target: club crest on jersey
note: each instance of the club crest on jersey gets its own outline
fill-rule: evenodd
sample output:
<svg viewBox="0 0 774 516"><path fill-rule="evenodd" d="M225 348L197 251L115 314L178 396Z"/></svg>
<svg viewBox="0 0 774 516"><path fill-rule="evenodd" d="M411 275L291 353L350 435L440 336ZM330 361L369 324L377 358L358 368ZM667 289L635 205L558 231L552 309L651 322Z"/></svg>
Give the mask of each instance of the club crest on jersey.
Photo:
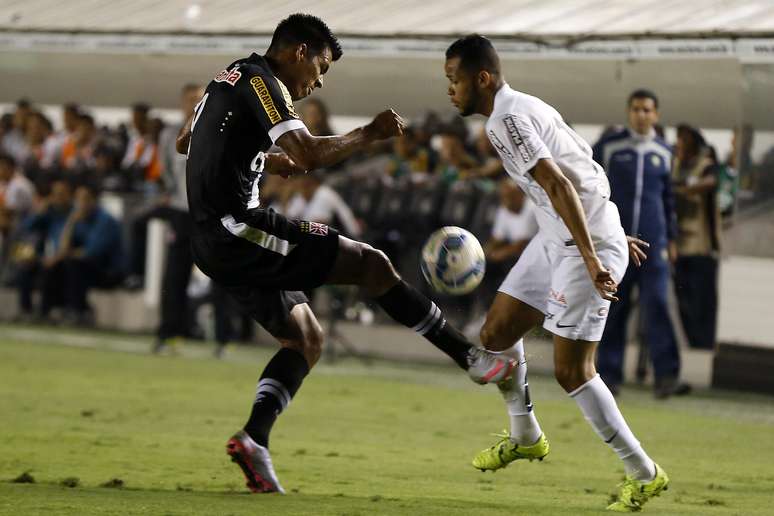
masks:
<svg viewBox="0 0 774 516"><path fill-rule="evenodd" d="M259 99L272 124L278 123L281 119L281 117L275 106L270 93L263 80L260 76L255 76L250 79L250 83Z"/></svg>
<svg viewBox="0 0 774 516"><path fill-rule="evenodd" d="M301 221L300 226L301 232L321 236L328 236L328 227L327 225L315 222Z"/></svg>
<svg viewBox="0 0 774 516"><path fill-rule="evenodd" d="M510 135L516 149L525 163L529 163L531 156L531 151L527 148L527 144L518 129L516 120L514 116L508 114L503 120L506 128Z"/></svg>
<svg viewBox="0 0 774 516"><path fill-rule="evenodd" d="M224 70L220 72L215 76L214 81L219 83L221 82L225 82L232 86L234 86L239 79L240 79L242 74L238 70L238 65L230 70Z"/></svg>

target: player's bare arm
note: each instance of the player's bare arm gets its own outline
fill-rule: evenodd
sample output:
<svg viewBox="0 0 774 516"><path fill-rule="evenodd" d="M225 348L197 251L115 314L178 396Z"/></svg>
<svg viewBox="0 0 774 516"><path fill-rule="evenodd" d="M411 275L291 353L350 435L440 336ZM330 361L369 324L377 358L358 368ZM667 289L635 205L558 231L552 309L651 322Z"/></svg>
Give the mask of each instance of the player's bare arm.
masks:
<svg viewBox="0 0 774 516"><path fill-rule="evenodd" d="M282 135L276 142L298 166L306 170L311 170L330 166L340 162L375 141L401 135L406 125L403 119L391 109L380 113L367 125L340 136L318 137L312 135L305 129L290 131Z"/></svg>
<svg viewBox="0 0 774 516"><path fill-rule="evenodd" d="M180 130L176 139L176 143L175 147L177 152L180 154L187 154L190 141L192 133L191 130L191 126L195 113L191 113L183 126Z"/></svg>
<svg viewBox="0 0 774 516"><path fill-rule="evenodd" d="M540 159L537 164L531 172L536 181L547 193L555 210L560 216L569 230L585 262L597 290L604 299L614 301L618 299L613 295L617 290L617 286L610 273L602 264L597 255L593 245L581 203L575 188L558 167L552 159Z"/></svg>

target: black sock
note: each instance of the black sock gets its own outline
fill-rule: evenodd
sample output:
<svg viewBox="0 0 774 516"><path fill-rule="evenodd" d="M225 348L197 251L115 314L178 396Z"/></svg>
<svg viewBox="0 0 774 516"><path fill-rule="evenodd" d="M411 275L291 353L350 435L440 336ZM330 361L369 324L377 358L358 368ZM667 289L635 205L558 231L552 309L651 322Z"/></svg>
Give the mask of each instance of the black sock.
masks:
<svg viewBox="0 0 774 516"><path fill-rule="evenodd" d="M447 323L440 309L429 299L405 282L401 281L375 301L396 321L412 329L424 337L449 356L462 368L466 370L469 368L467 359L469 351L472 346L462 334Z"/></svg>
<svg viewBox="0 0 774 516"><path fill-rule="evenodd" d="M277 352L266 366L260 378L257 389L256 396L249 419L244 428L253 440L261 446L268 447L269 434L278 415L288 404L300 387L303 380L310 370L303 355L297 351L286 348L282 348Z"/></svg>

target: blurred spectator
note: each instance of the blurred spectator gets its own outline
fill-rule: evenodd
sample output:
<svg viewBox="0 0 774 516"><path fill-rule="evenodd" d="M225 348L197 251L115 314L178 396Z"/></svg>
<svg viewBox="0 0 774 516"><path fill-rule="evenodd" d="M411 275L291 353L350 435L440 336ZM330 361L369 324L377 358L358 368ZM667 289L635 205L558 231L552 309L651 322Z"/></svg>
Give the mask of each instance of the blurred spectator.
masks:
<svg viewBox="0 0 774 516"><path fill-rule="evenodd" d="M18 223L29 213L32 207L34 196L34 185L17 169L14 158L7 154L0 153L0 272L5 273L5 266Z"/></svg>
<svg viewBox="0 0 774 516"><path fill-rule="evenodd" d="M37 177L40 172L50 169L56 164L57 142L53 132L53 126L50 120L40 112L34 111L27 116L25 128L25 146L21 151L21 156L20 163L26 173Z"/></svg>
<svg viewBox="0 0 774 516"><path fill-rule="evenodd" d="M92 288L111 288L120 284L124 275L124 257L120 224L104 210L98 206L98 193L95 187L85 184L76 189L74 207L69 214L61 232L56 254L45 261L44 265L48 270L43 291L43 307L52 306L56 298L63 304L68 321L77 324L87 324L93 320L92 312L87 300L88 291Z"/></svg>
<svg viewBox="0 0 774 516"><path fill-rule="evenodd" d="M132 127L129 133L129 139L123 159L121 163L121 168L128 172L132 178L134 183L144 182L148 185L158 181L161 175L162 166L158 149L158 141L163 125L159 119L151 119L149 115L150 107L142 102L132 106Z"/></svg>
<svg viewBox="0 0 774 516"><path fill-rule="evenodd" d="M134 247L145 242L145 228L149 219L158 218L168 222L168 233L166 259L162 281L160 309L160 319L154 351L158 353L165 347L169 338L189 336L188 311L188 297L187 290L193 266L190 241L191 231L186 188L186 156L176 152L176 139L184 123L193 112L204 93L203 87L196 84L185 84L180 93L181 122L166 127L160 135L159 144L163 169L162 178L165 194L160 203L137 220L134 226L142 225L142 231L135 231Z"/></svg>
<svg viewBox="0 0 774 516"><path fill-rule="evenodd" d="M92 174L96 166L95 154L98 143L97 133L94 119L89 115L80 113L75 119L73 131L62 146L59 162L66 176L78 181L82 181Z"/></svg>
<svg viewBox="0 0 774 516"><path fill-rule="evenodd" d="M305 199L306 203L302 212L298 218L302 220L318 222L335 227L348 237L355 238L360 238L362 233L361 225L356 219L352 211L337 192L330 187L322 183L322 178L319 172L305 175L298 178L300 195Z"/></svg>
<svg viewBox="0 0 774 516"><path fill-rule="evenodd" d="M721 163L718 159L716 151L713 146L708 146L707 150L710 160L714 163L717 180L717 205L723 222L729 224L736 208L736 204L739 186L739 176L738 171L729 165L729 163Z"/></svg>
<svg viewBox="0 0 774 516"><path fill-rule="evenodd" d="M691 346L708 349L714 349L717 323L718 255L720 248L720 215L716 201L717 171L704 139L698 130L688 125L679 125L677 133L676 155L673 168L673 177L678 225L677 249L678 253L675 270L676 291L681 319Z"/></svg>
<svg viewBox="0 0 774 516"><path fill-rule="evenodd" d="M467 179L485 178L494 179L505 175L502 161L496 153L487 135L485 127L481 127L475 142L475 149L477 154L478 162L476 166L463 172L463 177Z"/></svg>
<svg viewBox="0 0 774 516"><path fill-rule="evenodd" d="M405 129L403 135L393 139L393 151L390 157L390 162L387 169L387 173L394 178L410 177L415 181L422 181L426 179L430 171L430 160L429 151L418 144L413 128L410 127Z"/></svg>
<svg viewBox="0 0 774 516"><path fill-rule="evenodd" d="M0 229L6 230L10 229L12 223L26 216L31 209L35 193L33 184L17 169L15 161L12 156L5 154L0 154L0 213L5 224L0 225Z"/></svg>
<svg viewBox="0 0 774 516"><path fill-rule="evenodd" d="M444 183L450 184L460 179L463 171L471 169L476 166L476 161L468 152L465 147L463 139L457 131L445 131L440 137L439 159L436 168L436 173Z"/></svg>
<svg viewBox="0 0 774 516"><path fill-rule="evenodd" d="M327 107L322 100L315 98L309 98L304 101L300 109L300 116L310 133L315 136L331 136L335 134L332 129L330 123L330 117Z"/></svg>
<svg viewBox="0 0 774 516"><path fill-rule="evenodd" d="M45 295L46 285L52 283L48 277L55 262L54 258L57 254L61 234L71 209L72 197L72 189L67 181L57 180L50 185L50 193L44 197L36 208L35 213L23 222L20 229L20 242L15 246L12 258L17 266L17 277L16 282L19 294L19 319L26 320L33 316L32 294L38 283L42 283L41 304L39 308L39 315L46 318L54 304L51 294Z"/></svg>
<svg viewBox="0 0 774 516"><path fill-rule="evenodd" d="M504 178L499 183L500 205L497 209L490 238L486 243L484 247L487 263L485 283L493 287L485 290L494 292L517 261L532 238L537 234L538 228L533 206L518 185L509 178Z"/></svg>
<svg viewBox="0 0 774 516"><path fill-rule="evenodd" d="M670 274L670 262L674 263L677 251L675 240L677 232L671 183L671 170L672 153L668 144L657 134L655 127L659 117L658 100L655 94L647 90L636 90L628 98L628 128L610 132L594 146L594 158L606 170L611 186L611 200L618 206L622 225L627 235L641 238L649 243L648 258L640 269L631 262L617 292L620 301L612 304L598 353L598 371L614 395L618 392L623 380L624 353L627 341L627 326L631 304L630 298L635 287L639 290L640 322L653 365L655 394L659 399L688 392L689 387L678 382L680 370L680 354L668 311L668 293Z"/></svg>
<svg viewBox="0 0 774 516"><path fill-rule="evenodd" d="M81 113L79 106L74 103L67 103L62 108L63 129L57 132L55 136L58 150L56 154L61 154L61 150L73 137L80 119Z"/></svg>
<svg viewBox="0 0 774 516"><path fill-rule="evenodd" d="M16 109L13 114L11 127L4 131L2 144L4 152L11 155L19 165L24 161L28 154L26 141L25 137L28 117L32 112L32 107L30 102L26 99L20 99L16 105Z"/></svg>

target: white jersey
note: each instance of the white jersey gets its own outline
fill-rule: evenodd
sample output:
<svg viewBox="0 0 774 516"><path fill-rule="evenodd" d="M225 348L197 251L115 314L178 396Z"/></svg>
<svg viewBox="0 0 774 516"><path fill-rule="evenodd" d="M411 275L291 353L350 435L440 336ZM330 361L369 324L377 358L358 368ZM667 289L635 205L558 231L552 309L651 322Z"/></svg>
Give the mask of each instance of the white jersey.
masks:
<svg viewBox="0 0 774 516"><path fill-rule="evenodd" d="M615 205L609 200L610 188L606 175L600 165L593 161L591 147L566 124L558 112L540 99L514 90L505 84L496 94L492 113L486 123L487 136L499 154L508 173L535 205L538 224L545 238L564 247L573 245L571 234L561 218L553 207L547 194L530 173L540 159L552 158L573 185L581 201L592 240L596 247L618 236L621 229L619 213Z"/></svg>

